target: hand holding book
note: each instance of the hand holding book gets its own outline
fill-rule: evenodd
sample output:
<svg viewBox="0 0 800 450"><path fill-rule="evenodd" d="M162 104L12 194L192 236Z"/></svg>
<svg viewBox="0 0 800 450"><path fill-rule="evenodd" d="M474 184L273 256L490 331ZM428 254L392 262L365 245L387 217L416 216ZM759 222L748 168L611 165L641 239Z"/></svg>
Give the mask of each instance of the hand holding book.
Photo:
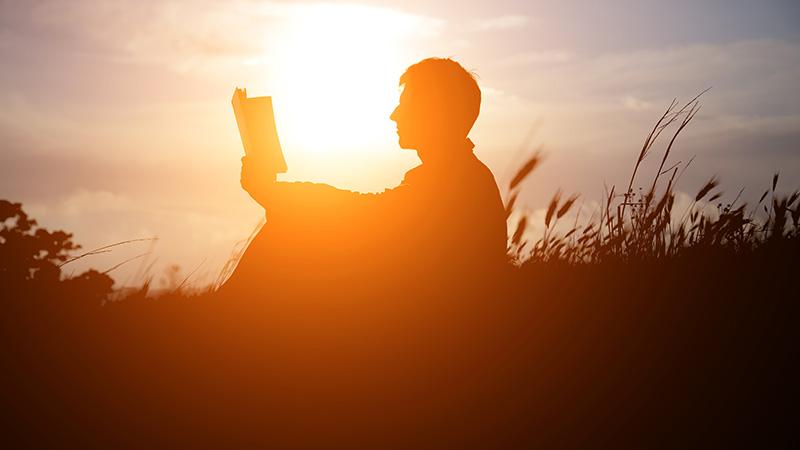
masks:
<svg viewBox="0 0 800 450"><path fill-rule="evenodd" d="M232 100L232 105L246 156L255 163L259 164L266 174L271 174L274 181L274 174L286 172L287 167L278 138L272 105L272 97L258 97L248 98L246 90L236 88Z"/></svg>

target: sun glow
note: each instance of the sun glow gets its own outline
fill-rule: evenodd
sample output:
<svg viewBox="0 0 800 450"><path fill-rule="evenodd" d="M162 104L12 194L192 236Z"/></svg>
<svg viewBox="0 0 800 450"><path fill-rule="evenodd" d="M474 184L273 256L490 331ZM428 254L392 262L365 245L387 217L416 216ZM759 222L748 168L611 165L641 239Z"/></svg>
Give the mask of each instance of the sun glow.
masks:
<svg viewBox="0 0 800 450"><path fill-rule="evenodd" d="M344 170L351 158L374 157L376 151L396 149L395 124L388 119L399 98L398 80L401 73L414 59L408 41L435 26L424 19L387 9L350 5L310 5L298 8L285 34L278 39L280 47L277 58L269 69L274 75L275 86L271 86L283 144L292 153L290 161L311 159L317 164L325 164L327 168Z"/></svg>

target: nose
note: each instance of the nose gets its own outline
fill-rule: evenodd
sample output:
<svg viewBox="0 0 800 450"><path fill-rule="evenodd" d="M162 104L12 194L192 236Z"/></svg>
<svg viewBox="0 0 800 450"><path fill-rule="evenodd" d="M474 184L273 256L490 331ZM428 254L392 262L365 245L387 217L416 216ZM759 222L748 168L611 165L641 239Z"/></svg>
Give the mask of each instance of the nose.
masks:
<svg viewBox="0 0 800 450"><path fill-rule="evenodd" d="M390 116L390 120L397 122L398 116L398 114L399 104L393 111Z"/></svg>

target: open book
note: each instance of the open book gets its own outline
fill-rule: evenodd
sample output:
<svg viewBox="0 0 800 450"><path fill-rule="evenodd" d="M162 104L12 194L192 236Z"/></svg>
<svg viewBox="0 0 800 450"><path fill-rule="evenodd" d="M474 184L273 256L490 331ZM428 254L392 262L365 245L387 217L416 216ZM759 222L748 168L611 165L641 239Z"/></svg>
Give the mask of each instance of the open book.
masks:
<svg viewBox="0 0 800 450"><path fill-rule="evenodd" d="M278 138L275 122L271 97L259 97L247 98L246 89L236 88L233 95L232 104L246 156L255 156L259 159L264 161L266 165L276 173L286 173L287 167Z"/></svg>

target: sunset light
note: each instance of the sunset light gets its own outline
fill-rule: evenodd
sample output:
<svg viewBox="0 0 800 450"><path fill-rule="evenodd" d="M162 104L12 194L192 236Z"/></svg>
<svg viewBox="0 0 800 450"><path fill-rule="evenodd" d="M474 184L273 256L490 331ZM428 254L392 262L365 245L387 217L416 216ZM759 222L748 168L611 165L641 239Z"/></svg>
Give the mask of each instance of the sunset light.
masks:
<svg viewBox="0 0 800 450"><path fill-rule="evenodd" d="M4 448L289 449L391 449L797 448L798 263L800 254L800 1L525 0L346 0L0 0L0 377Z"/></svg>
<svg viewBox="0 0 800 450"><path fill-rule="evenodd" d="M426 33L432 24L413 16L392 10L365 6L323 4L301 7L296 10L283 36L268 36L282 44L276 54L265 60L265 69L274 73L274 84L268 87L275 97L276 113L282 140L292 151L292 159L302 165L305 159L326 160L334 171L345 170L352 160L391 149L396 150L395 125L388 118L397 103L399 94L398 80L414 53L409 47L415 34Z"/></svg>

